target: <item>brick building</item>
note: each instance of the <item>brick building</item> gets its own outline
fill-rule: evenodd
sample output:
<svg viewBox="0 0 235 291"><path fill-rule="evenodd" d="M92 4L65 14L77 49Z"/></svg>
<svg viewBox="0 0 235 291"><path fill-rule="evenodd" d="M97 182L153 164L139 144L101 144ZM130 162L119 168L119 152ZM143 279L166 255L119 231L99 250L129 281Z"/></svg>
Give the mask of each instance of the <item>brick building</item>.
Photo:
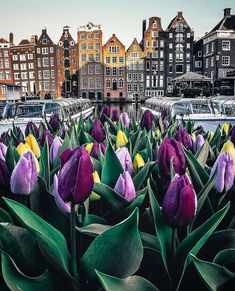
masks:
<svg viewBox="0 0 235 291"><path fill-rule="evenodd" d="M126 70L125 51L125 47L117 37L114 33L103 46L103 53L104 75L104 100L118 99L127 98L126 77Z"/></svg>
<svg viewBox="0 0 235 291"><path fill-rule="evenodd" d="M127 97L133 100L140 100L144 98L144 53L136 38L134 38L133 42L127 50L126 53L126 57L127 79Z"/></svg>
<svg viewBox="0 0 235 291"><path fill-rule="evenodd" d="M77 96L77 76L76 78L77 72L77 45L71 35L69 31L69 26L63 27L63 32L57 45L57 90L58 96L62 96L67 97Z"/></svg>
<svg viewBox="0 0 235 291"><path fill-rule="evenodd" d="M44 95L50 92L50 93L52 97L57 96L57 92L56 69L56 46L51 39L47 33L47 29L45 28L44 28L38 40L36 48L37 68L36 72L38 79L38 89L41 95L42 96L46 96Z"/></svg>
<svg viewBox="0 0 235 291"><path fill-rule="evenodd" d="M12 44L10 48L11 52L11 56L15 83L22 86L22 94L36 94L38 91L38 84L36 70L37 72L36 65L36 56L37 36L33 35L30 40L24 39L17 45Z"/></svg>
<svg viewBox="0 0 235 291"><path fill-rule="evenodd" d="M204 40L200 39L196 41L195 40L193 47L193 63L194 69L192 70L196 73L203 74L203 41Z"/></svg>
<svg viewBox="0 0 235 291"><path fill-rule="evenodd" d="M3 82L7 84L13 83L13 78L12 65L10 51L10 42L3 38L0 38L0 82ZM5 93L6 95L5 87L1 86L0 87L0 99L5 99ZM10 38L12 38L12 34L10 34Z"/></svg>

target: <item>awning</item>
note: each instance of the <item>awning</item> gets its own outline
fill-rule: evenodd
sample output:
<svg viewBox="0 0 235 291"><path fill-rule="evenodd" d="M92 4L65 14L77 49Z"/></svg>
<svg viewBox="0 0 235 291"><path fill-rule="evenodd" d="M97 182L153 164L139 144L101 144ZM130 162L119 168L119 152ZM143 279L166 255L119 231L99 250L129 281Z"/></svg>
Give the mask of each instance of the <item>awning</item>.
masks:
<svg viewBox="0 0 235 291"><path fill-rule="evenodd" d="M212 80L212 79L206 76L192 72L188 72L180 76L173 79L173 81L186 82L190 81L193 82L211 82Z"/></svg>

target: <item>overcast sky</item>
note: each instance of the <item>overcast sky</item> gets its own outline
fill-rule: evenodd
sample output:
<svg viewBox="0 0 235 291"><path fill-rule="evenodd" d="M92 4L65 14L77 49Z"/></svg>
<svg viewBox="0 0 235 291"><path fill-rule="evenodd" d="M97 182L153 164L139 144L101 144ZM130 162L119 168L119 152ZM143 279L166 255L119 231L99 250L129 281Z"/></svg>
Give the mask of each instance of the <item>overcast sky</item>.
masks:
<svg viewBox="0 0 235 291"><path fill-rule="evenodd" d="M76 34L78 26L83 25L90 21L96 24L101 24L104 35L104 42L114 33L128 47L135 36L140 42L142 33L142 20L147 19L152 16L161 16L163 29L166 29L171 20L176 15L177 11L183 11L183 14L190 27L194 29L195 33L195 37L202 37L206 31L210 31L223 17L223 9L227 7L232 9L232 14L235 14L235 0L135 0L39 0L0 0L0 37L8 38L9 32L13 32L15 37L15 44L19 43L22 38L29 38L33 34L40 35L42 27L46 27L49 35L53 41L57 43L62 32L62 27L68 24L71 28L71 33L75 40L77 39Z"/></svg>

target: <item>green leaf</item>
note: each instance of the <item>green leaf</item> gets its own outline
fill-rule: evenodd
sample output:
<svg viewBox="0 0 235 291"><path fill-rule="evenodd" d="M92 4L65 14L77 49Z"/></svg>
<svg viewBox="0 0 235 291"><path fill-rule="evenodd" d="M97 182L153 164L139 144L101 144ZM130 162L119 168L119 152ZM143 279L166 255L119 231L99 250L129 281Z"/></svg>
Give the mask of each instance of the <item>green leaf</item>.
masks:
<svg viewBox="0 0 235 291"><path fill-rule="evenodd" d="M142 169L137 173L133 179L133 181L136 191L137 191L143 187L144 182L146 179L148 175L149 171L149 163L146 163Z"/></svg>
<svg viewBox="0 0 235 291"><path fill-rule="evenodd" d="M41 154L40 161L39 160L40 170L39 175L45 179L48 189L50 188L50 165L49 152L49 148L48 141L46 138L46 140L43 147Z"/></svg>
<svg viewBox="0 0 235 291"><path fill-rule="evenodd" d="M182 278L183 275L185 270L190 263L192 258L189 254L192 253L190 254L196 255L216 228L222 220L228 211L229 207L230 207L230 203L227 204L227 205L216 213L209 219L203 224L188 235L181 243L176 250L176 257L175 259L177 263L179 275Z"/></svg>
<svg viewBox="0 0 235 291"><path fill-rule="evenodd" d="M38 277L29 277L24 275L15 264L11 258L7 255L3 253L1 255L1 260L2 274L5 282L9 289L13 291L22 291L20 290L27 291L39 291L43 290L48 291L52 291L54 290L53 286L53 282L50 274L48 270L46 270L43 274Z"/></svg>
<svg viewBox="0 0 235 291"><path fill-rule="evenodd" d="M109 118L105 115L106 120L110 127L110 132L111 132L116 135L118 131L118 126Z"/></svg>
<svg viewBox="0 0 235 291"><path fill-rule="evenodd" d="M114 210L119 210L124 208L130 205L130 203L123 197L116 192L110 187L102 183L99 183L95 182L94 184L93 191L105 199L111 206Z"/></svg>
<svg viewBox="0 0 235 291"><path fill-rule="evenodd" d="M10 144L9 144L7 149L6 156L6 164L10 172L12 172L14 169L20 157L20 155L16 149L15 147L14 147Z"/></svg>
<svg viewBox="0 0 235 291"><path fill-rule="evenodd" d="M95 269L110 275L122 278L128 277L134 273L139 269L141 261L143 257L143 248L138 228L138 221L139 213L137 208L128 218L104 232L93 240L93 241L81 259L81 263L85 271L89 276L94 277L95 275Z"/></svg>
<svg viewBox="0 0 235 291"><path fill-rule="evenodd" d="M13 200L7 198L3 198L5 202L12 212L18 219L23 226L32 232L35 236L41 249L45 256L47 260L51 263L61 271L69 276L69 267L70 255L67 248L67 244L65 239L63 235L55 228L42 219L23 205Z"/></svg>
<svg viewBox="0 0 235 291"><path fill-rule="evenodd" d="M157 291L158 289L150 282L144 278L139 276L131 276L124 279L122 279L108 275L98 271L96 271L97 277L98 275L99 280L103 287L106 291L153 291Z"/></svg>
<svg viewBox="0 0 235 291"><path fill-rule="evenodd" d="M235 277L235 273L230 272L228 269L217 264L201 260L197 258L193 255L192 256L191 254L193 263L199 275L205 284L208 290L215 291L219 290L223 285L231 279Z"/></svg>
<svg viewBox="0 0 235 291"><path fill-rule="evenodd" d="M226 265L224 266L228 265L233 264L235 263L235 248L233 249L227 249L223 250L216 255L214 259L214 263L215 263L222 265Z"/></svg>
<svg viewBox="0 0 235 291"><path fill-rule="evenodd" d="M160 244L161 250L162 259L164 263L165 268L168 274L169 274L169 261L171 244L172 234L172 230L164 221L162 214L161 209L152 191L149 181L148 182L148 189L149 193L150 205L153 217L154 225L156 234Z"/></svg>
<svg viewBox="0 0 235 291"><path fill-rule="evenodd" d="M12 219L10 215L7 211L2 208L0 208L0 222L6 222L13 223Z"/></svg>
<svg viewBox="0 0 235 291"><path fill-rule="evenodd" d="M109 141L107 148L104 159L103 165L101 178L101 182L109 186L114 188L115 185L119 177L123 172L124 171L120 162L114 151L112 146Z"/></svg>
<svg viewBox="0 0 235 291"><path fill-rule="evenodd" d="M202 147L200 149L195 156L200 165L204 168L206 164L209 153L209 146L210 148L208 141L206 140Z"/></svg>

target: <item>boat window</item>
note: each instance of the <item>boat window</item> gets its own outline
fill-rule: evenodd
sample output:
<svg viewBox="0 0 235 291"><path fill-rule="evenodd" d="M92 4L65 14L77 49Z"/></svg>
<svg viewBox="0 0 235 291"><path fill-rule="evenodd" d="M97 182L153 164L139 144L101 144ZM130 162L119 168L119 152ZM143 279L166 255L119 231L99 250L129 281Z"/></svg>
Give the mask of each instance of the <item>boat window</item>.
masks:
<svg viewBox="0 0 235 291"><path fill-rule="evenodd" d="M211 112L210 108L208 104L194 103L196 104L192 104L193 112L195 114L210 113L211 113Z"/></svg>
<svg viewBox="0 0 235 291"><path fill-rule="evenodd" d="M188 115L192 113L191 108L189 103L175 103L172 108L172 116L177 115Z"/></svg>
<svg viewBox="0 0 235 291"><path fill-rule="evenodd" d="M214 114L218 114L223 113L224 109L223 111L223 107L221 103L219 102L213 101L212 103L211 101L211 106Z"/></svg>
<svg viewBox="0 0 235 291"><path fill-rule="evenodd" d="M45 109L44 113L48 116L50 116L54 114L57 114L61 119L62 117L61 110L61 106L57 103L46 103L45 105Z"/></svg>
<svg viewBox="0 0 235 291"><path fill-rule="evenodd" d="M35 105L37 104L33 104L31 105L19 105L17 108L17 110L15 116L21 118L31 117L30 118L42 117L42 113L43 105L41 104Z"/></svg>

